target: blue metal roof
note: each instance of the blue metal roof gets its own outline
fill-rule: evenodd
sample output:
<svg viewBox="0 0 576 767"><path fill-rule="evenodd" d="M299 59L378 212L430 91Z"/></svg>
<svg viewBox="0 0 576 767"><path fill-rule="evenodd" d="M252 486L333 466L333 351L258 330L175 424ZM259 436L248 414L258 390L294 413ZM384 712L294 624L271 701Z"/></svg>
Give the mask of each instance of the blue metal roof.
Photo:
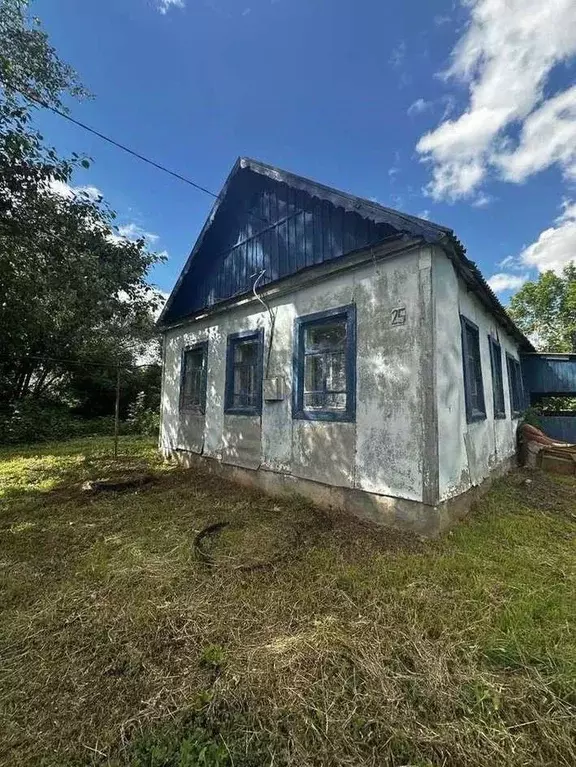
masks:
<svg viewBox="0 0 576 767"><path fill-rule="evenodd" d="M469 261L462 246L449 228L386 207L249 158L239 158L216 201L158 322L159 326L166 327L251 292L255 274L264 273L260 286L272 283L304 270L394 237L419 240L440 245L452 260L460 275L527 351L534 349L511 320L473 262Z"/></svg>

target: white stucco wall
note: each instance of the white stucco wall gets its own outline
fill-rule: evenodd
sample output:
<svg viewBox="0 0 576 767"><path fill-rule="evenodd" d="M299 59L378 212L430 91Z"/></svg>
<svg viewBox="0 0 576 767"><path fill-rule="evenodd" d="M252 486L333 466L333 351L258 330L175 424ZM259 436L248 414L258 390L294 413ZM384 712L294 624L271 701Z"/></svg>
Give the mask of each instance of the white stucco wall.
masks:
<svg viewBox="0 0 576 767"><path fill-rule="evenodd" d="M262 417L232 416L223 414L227 334L261 327L265 328L265 364L269 339L269 316L260 304L241 305L165 333L165 370L163 383L161 444L164 448L192 450L230 463L281 472L316 481L420 501L430 495L429 481L436 473L435 430L431 384L432 314L432 276L430 248L421 248L384 260L375 259L346 272L335 273L316 283L304 286L269 301L276 317L268 376L285 376L287 397L281 402L263 402ZM357 406L355 423L292 420L291 409L293 330L296 317L353 303L357 306ZM178 411L182 347L208 339L208 390L205 424L187 424ZM392 311L399 308L406 308L406 324L392 325Z"/></svg>
<svg viewBox="0 0 576 767"><path fill-rule="evenodd" d="M518 358L518 345L458 277L451 262L441 251L436 251L433 260L433 292L435 309L436 389L438 428L439 496L443 501L460 493L479 483L489 475L491 469L515 453L517 420L511 417L510 397L506 361L503 353L503 379L506 414L506 419L494 419L492 380L488 335L495 337L504 351ZM468 424L466 417L460 322L460 313L479 326L480 350L486 412L486 419Z"/></svg>

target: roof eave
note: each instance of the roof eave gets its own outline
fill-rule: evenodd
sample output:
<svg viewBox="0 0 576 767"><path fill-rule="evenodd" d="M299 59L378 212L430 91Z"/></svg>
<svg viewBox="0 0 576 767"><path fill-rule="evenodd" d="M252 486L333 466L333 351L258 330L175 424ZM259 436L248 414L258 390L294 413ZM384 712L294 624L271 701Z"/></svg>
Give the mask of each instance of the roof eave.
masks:
<svg viewBox="0 0 576 767"><path fill-rule="evenodd" d="M519 344L523 352L532 353L536 351L533 345L514 322L491 288L474 262L467 257L465 248L454 234L446 234L439 238L438 244L445 252L455 266L459 274L487 308L495 315L510 334Z"/></svg>

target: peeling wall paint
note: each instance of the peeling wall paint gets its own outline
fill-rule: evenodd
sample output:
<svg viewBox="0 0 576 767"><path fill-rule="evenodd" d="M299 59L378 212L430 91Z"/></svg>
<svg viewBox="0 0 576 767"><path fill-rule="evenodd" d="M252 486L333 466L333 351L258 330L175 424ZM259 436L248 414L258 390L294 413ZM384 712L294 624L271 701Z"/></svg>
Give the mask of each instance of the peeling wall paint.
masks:
<svg viewBox="0 0 576 767"><path fill-rule="evenodd" d="M518 419L511 419L510 396L505 359L503 359L503 379L506 414L506 419L494 419L491 365L487 334L491 334L500 342L503 351L519 358L518 345L458 278L452 264L440 250L436 250L433 261L433 285L435 309L436 356L436 398L438 418L439 498L443 500L457 495L482 482L495 467L514 454L516 450L516 431ZM487 419L468 424L466 418L460 323L460 313L473 321L479 328L482 372Z"/></svg>
<svg viewBox="0 0 576 767"><path fill-rule="evenodd" d="M430 250L427 246L381 261L377 257L349 271L336 271L317 284L309 284L269 301L276 316L268 376L284 376L287 396L280 402L263 402L262 416L227 416L223 411L227 334L238 331L265 328L265 364L270 336L270 318L259 303L233 307L227 311L166 332L161 443L165 450L176 448L202 453L236 465L262 468L338 486L354 488L422 502L424 489L438 475L435 451L428 450L430 427L435 434L435 402L424 395L425 367L431 367L431 357L421 351L433 347L432 280ZM293 328L296 317L353 303L357 306L357 411L355 423L342 423L292 420L291 410ZM208 385L203 444L187 436L178 409L182 347L209 339L207 374Z"/></svg>

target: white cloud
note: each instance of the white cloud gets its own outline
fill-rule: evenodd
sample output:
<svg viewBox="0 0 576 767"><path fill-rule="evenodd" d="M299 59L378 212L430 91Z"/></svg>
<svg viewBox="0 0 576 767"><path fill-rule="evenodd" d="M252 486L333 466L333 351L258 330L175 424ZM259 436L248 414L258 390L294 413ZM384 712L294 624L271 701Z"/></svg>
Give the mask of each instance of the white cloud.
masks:
<svg viewBox="0 0 576 767"><path fill-rule="evenodd" d="M157 7L161 14L165 15L167 12L173 8L178 8L182 9L186 6L184 0L157 0Z"/></svg>
<svg viewBox="0 0 576 767"><path fill-rule="evenodd" d="M450 22L452 18L448 15L439 15L441 14L434 16L434 24L437 26L442 26Z"/></svg>
<svg viewBox="0 0 576 767"><path fill-rule="evenodd" d="M522 182L529 176L556 163L562 168L566 177L576 180L576 85L551 98L529 116L524 123L517 148L510 152L502 152L497 159L505 179L514 182Z"/></svg>
<svg viewBox="0 0 576 767"><path fill-rule="evenodd" d="M518 269L517 256L509 255L499 262L498 266L505 268Z"/></svg>
<svg viewBox="0 0 576 767"><path fill-rule="evenodd" d="M395 182L395 176L401 172L400 166L401 156L399 151L395 149L394 154L393 164L388 170L388 175L390 178L391 182Z"/></svg>
<svg viewBox="0 0 576 767"><path fill-rule="evenodd" d="M567 147L573 134L568 124L573 119L572 98L568 91L542 103L543 90L552 69L559 63L567 61L576 53L576 2L570 0L460 0L471 12L471 22L452 53L452 62L444 77L459 79L468 86L468 103L464 112L457 119L444 119L435 130L421 137L416 149L432 167L432 180L427 190L433 198L454 200L472 195L486 178L491 167L500 170L509 181L524 177L553 163L560 163L568 174L573 172L574 158ZM524 124L520 145L517 150L510 150L511 139L506 136L506 129L519 122ZM537 151L534 144L542 133L544 125L552 129L553 147Z"/></svg>
<svg viewBox="0 0 576 767"><path fill-rule="evenodd" d="M123 239L132 241L143 238L150 244L153 244L158 241L159 235L147 231L132 221L131 223L123 225L118 227L118 235Z"/></svg>
<svg viewBox="0 0 576 767"><path fill-rule="evenodd" d="M566 201L563 205L563 212L555 221L553 226L541 232L537 240L524 249L520 254L519 259L523 266L535 268L542 272L548 270L560 273L565 265L576 260L576 201Z"/></svg>
<svg viewBox="0 0 576 767"><path fill-rule="evenodd" d="M518 290L528 279L528 275L517 275L506 273L498 273L491 276L487 281L492 290L496 293L499 293L508 290Z"/></svg>
<svg viewBox="0 0 576 767"><path fill-rule="evenodd" d="M491 196L482 192L471 202L472 206L478 208L482 208L487 206L494 200Z"/></svg>
<svg viewBox="0 0 576 767"><path fill-rule="evenodd" d="M442 112L441 120L443 121L452 114L456 106L456 100L454 96L450 95L444 95L440 100L444 105L443 114Z"/></svg>
<svg viewBox="0 0 576 767"><path fill-rule="evenodd" d="M403 40L396 47L392 49L389 62L393 68L399 69L404 62L406 54L406 44Z"/></svg>
<svg viewBox="0 0 576 767"><path fill-rule="evenodd" d="M48 191L58 197L70 200L78 197L93 202L99 201L103 196L102 191L93 185L79 186L73 186L59 180L52 179L47 186ZM128 241L134 241L143 238L148 246L153 246L160 238L158 234L147 231L133 221L118 227L116 232L108 231L105 236L108 241L116 244ZM90 227L102 229L102 222L98 219L94 220L87 216L86 221ZM159 255L167 257L167 253L164 251Z"/></svg>
<svg viewBox="0 0 576 767"><path fill-rule="evenodd" d="M418 217L422 219L429 220L430 218L430 210L426 209L417 214Z"/></svg>
<svg viewBox="0 0 576 767"><path fill-rule="evenodd" d="M91 202L95 202L102 198L102 193L97 187L90 185L74 187L60 180L52 179L49 184L49 190L58 196L69 199L76 197L82 197Z"/></svg>
<svg viewBox="0 0 576 767"><path fill-rule="evenodd" d="M410 116L421 114L431 107L431 102L426 101L422 98L419 98L411 104L407 111L407 115Z"/></svg>

